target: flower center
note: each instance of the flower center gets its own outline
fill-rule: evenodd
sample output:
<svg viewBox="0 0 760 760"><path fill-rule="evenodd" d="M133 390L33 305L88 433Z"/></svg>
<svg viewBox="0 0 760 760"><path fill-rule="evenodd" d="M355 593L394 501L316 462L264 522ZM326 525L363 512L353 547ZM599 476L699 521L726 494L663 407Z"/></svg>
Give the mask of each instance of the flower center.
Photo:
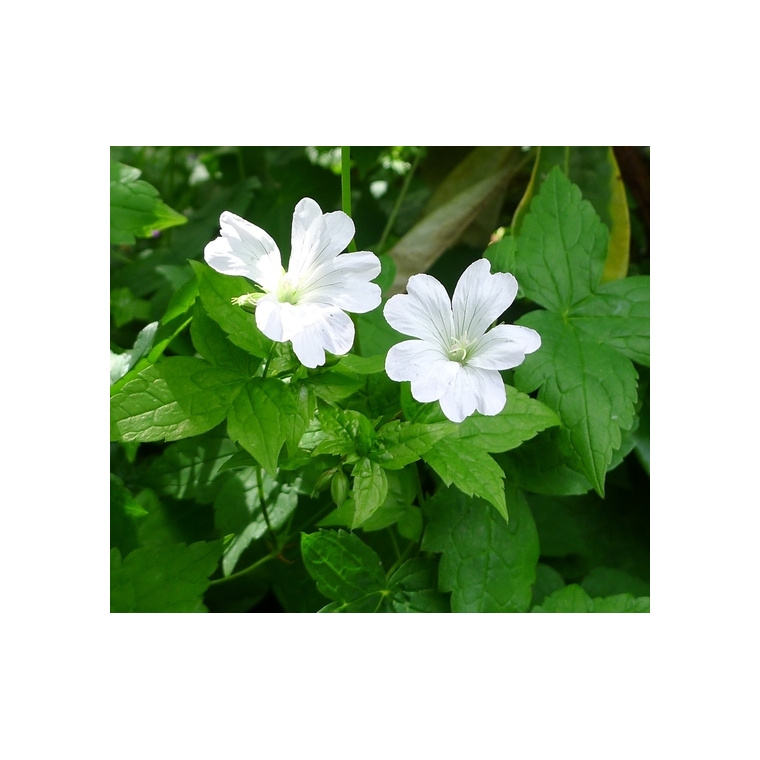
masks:
<svg viewBox="0 0 760 760"><path fill-rule="evenodd" d="M279 281L277 292L278 301L285 303L285 302L295 304L297 301L297 295L299 282L297 277L284 271Z"/></svg>
<svg viewBox="0 0 760 760"><path fill-rule="evenodd" d="M466 333L460 337L452 337L449 344L448 355L449 359L463 365L465 364L467 359L471 354L471 350L475 341L469 339Z"/></svg>

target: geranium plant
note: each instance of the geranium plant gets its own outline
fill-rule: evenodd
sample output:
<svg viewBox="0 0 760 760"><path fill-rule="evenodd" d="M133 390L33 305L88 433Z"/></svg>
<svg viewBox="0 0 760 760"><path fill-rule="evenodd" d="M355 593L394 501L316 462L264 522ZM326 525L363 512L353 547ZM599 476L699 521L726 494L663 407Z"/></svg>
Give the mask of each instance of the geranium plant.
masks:
<svg viewBox="0 0 760 760"><path fill-rule="evenodd" d="M425 170L446 155L442 148L236 149L113 148L111 165L112 253L111 437L111 611L116 612L633 612L649 610L648 477L649 276L646 231L631 212L612 148L471 148L441 181ZM648 152L637 149L640 165L648 171Z"/></svg>

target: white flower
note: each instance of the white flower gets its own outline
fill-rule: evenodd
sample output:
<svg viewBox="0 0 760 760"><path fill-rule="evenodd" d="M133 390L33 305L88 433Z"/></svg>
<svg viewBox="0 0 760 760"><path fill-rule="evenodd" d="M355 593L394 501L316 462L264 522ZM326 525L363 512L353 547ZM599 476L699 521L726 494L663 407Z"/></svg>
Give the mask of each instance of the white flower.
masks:
<svg viewBox="0 0 760 760"><path fill-rule="evenodd" d="M255 319L260 331L272 340L280 342L291 341L296 357L307 367L313 368L325 364L325 350L340 355L349 352L354 340L354 326L346 312L364 313L376 308L381 300L380 287L370 281L381 272L380 260L371 252L359 252L340 255L354 236L354 225L350 217L340 211L324 214L314 200L305 197L296 206L293 217L289 271L283 269L279 249L272 238L262 229L226 210L220 217L221 235L205 247L204 256L208 264L219 273L246 277L256 282L266 293L256 300Z"/></svg>
<svg viewBox="0 0 760 760"><path fill-rule="evenodd" d="M540 335L530 328L513 325L499 325L488 331L488 326L513 303L518 289L516 278L508 273L490 274L490 261L483 258L470 265L462 275L455 289L452 304L443 285L427 274L413 275L407 283L407 295L395 295L384 306L384 315L389 324L399 332L420 339L401 342L390 349L386 359L386 372L393 381L411 381L412 396L419 402L440 401L442 411L450 421L460 422L477 410L488 416L497 415L506 405L505 387L498 370L514 368L524 361L526 354L536 351L541 345Z"/></svg>

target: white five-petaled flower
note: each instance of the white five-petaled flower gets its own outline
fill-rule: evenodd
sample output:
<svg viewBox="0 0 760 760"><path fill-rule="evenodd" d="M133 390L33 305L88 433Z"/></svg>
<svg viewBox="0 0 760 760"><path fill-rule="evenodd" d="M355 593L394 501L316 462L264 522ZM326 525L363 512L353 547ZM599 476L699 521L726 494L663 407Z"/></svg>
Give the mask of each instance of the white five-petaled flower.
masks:
<svg viewBox="0 0 760 760"><path fill-rule="evenodd" d="M338 355L348 353L354 341L354 326L346 312L365 313L377 307L381 300L380 286L371 282L381 271L380 260L371 251L341 254L354 236L354 225L350 217L341 211L323 214L318 204L310 198L304 198L296 206L293 217L289 269L284 271L278 246L265 231L227 210L220 217L221 235L206 246L204 252L205 259L212 268L223 274L244 276L256 282L266 293L256 301L255 319L260 331L272 340L280 342L291 341L295 354L303 365L312 368L325 364L325 350Z"/></svg>
<svg viewBox="0 0 760 760"><path fill-rule="evenodd" d="M413 275L407 283L407 295L395 295L384 306L384 315L389 324L398 331L418 339L401 342L391 347L386 358L386 372L393 381L411 381L412 396L419 402L440 401L442 411L450 421L459 422L477 411L490 416L498 414L506 405L506 392L499 370L510 369L522 364L526 354L536 351L542 345L538 332L526 327L502 324L488 330L489 325L511 305L515 298L518 286L514 276L507 273L490 274L490 261L483 258L470 265L462 275L455 289L452 303L442 283L427 274Z"/></svg>

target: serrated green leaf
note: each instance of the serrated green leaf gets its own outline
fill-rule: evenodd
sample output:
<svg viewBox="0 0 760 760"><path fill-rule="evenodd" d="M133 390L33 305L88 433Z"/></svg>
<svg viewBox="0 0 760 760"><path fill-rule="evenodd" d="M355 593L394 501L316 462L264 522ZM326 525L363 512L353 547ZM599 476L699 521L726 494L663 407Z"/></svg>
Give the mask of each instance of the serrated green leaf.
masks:
<svg viewBox="0 0 760 760"><path fill-rule="evenodd" d="M173 210L160 199L158 191L150 184L139 179L140 170L111 160L110 165L110 244L130 244L135 242L135 237L149 237L153 231L165 229L186 223L188 218Z"/></svg>
<svg viewBox="0 0 760 760"><path fill-rule="evenodd" d="M416 461L436 443L447 436L454 434L458 428L455 424L448 422L426 425L395 420L381 427L377 432L379 450L372 454L372 458L380 464L383 468L391 470L399 470Z"/></svg>
<svg viewBox="0 0 760 760"><path fill-rule="evenodd" d="M260 358L267 358L273 342L262 334L256 325L255 316L242 308L232 303L232 299L254 291L255 287L246 278L220 274L203 263L191 261L198 283L200 297L206 312L228 335L231 341L241 348Z"/></svg>
<svg viewBox="0 0 760 760"><path fill-rule="evenodd" d="M560 424L560 420L552 409L510 386L506 386L507 402L503 410L494 416L485 416L477 412L464 420L450 437L451 441L458 440L467 448L473 446L492 453L502 452L518 447L523 442L532 438L542 430Z"/></svg>
<svg viewBox="0 0 760 760"><path fill-rule="evenodd" d="M516 253L516 240L511 234L507 234L499 241L488 246L483 256L491 263L491 273L507 273L514 274L516 267L515 259Z"/></svg>
<svg viewBox="0 0 760 760"><path fill-rule="evenodd" d="M222 561L222 569L225 577L232 573L244 551L254 542L263 537L267 531L266 519L263 512L256 468L246 468L230 476L214 501L214 524L221 535L234 535L233 539L225 546ZM301 484L300 478L279 472L277 481L266 473L262 473L261 481L269 519L275 532L282 527L296 508Z"/></svg>
<svg viewBox="0 0 760 760"><path fill-rule="evenodd" d="M112 385L124 376L129 370L133 368L142 357L149 351L155 337L158 326L158 322L152 322L144 327L139 333L131 349L119 354L111 353L110 381Z"/></svg>
<svg viewBox="0 0 760 760"><path fill-rule="evenodd" d="M216 322L207 315L201 303L196 303L193 311L192 322L190 332L193 344L200 355L214 365L238 370L247 377L253 377L261 363L260 359L243 350L234 344L228 339L227 335Z"/></svg>
<svg viewBox="0 0 760 760"><path fill-rule="evenodd" d="M579 188L571 183L559 168L555 167L549 173L538 194L534 197L517 239L516 275L525 296L548 309L558 312L565 312L594 292L601 278L607 250L608 232L589 202L583 199Z"/></svg>
<svg viewBox="0 0 760 760"><path fill-rule="evenodd" d="M235 399L229 412L228 429L230 437L241 444L271 475L276 474L279 455L283 446L287 441L289 452L294 454L300 439L310 423L313 404L309 397L308 389L284 383L277 378L253 378L248 381Z"/></svg>
<svg viewBox="0 0 760 760"><path fill-rule="evenodd" d="M546 613L646 613L650 611L649 597L636 598L629 594L621 594L605 598L591 598L582 587L576 584L571 584L556 591L546 598L541 605L533 608L530 612Z"/></svg>
<svg viewBox="0 0 760 760"><path fill-rule="evenodd" d="M557 314L534 310L517 322L536 329L542 337L542 349L526 357L525 362L515 371L515 382L524 391L529 392L539 388L539 400L557 412L563 424L562 440L577 462L577 467L590 481L600 495L604 495L604 479L614 451L622 445L622 430L630 430L634 421L634 409L637 398L637 374L630 360L614 350L593 340Z"/></svg>
<svg viewBox="0 0 760 760"><path fill-rule="evenodd" d="M182 544L142 547L130 553L121 561L118 550L112 550L111 579L111 612L207 612L201 599L209 584L209 578L217 567L222 547L221 541L195 543L188 546Z"/></svg>
<svg viewBox="0 0 760 760"><path fill-rule="evenodd" d="M442 553L439 571L439 589L452 592L451 609L455 612L524 612L529 608L539 553L538 534L525 498L518 490L508 484L510 496L509 503L511 518L509 525L484 501L467 497L455 489L441 490L426 502L425 509L428 521L422 544L424 550Z"/></svg>
<svg viewBox="0 0 760 760"><path fill-rule="evenodd" d="M466 449L459 443L444 438L423 454L424 461L431 466L447 486L454 485L465 495L481 497L494 505L505 521L509 520L504 491L504 473L498 465L483 449L475 448Z"/></svg>
<svg viewBox="0 0 760 760"><path fill-rule="evenodd" d="M161 456L153 460L146 474L147 483L159 491L177 499L194 499L201 503L211 503L222 484L217 480L222 468L237 451L236 445L225 436L215 430L205 435L191 438L167 446Z"/></svg>
<svg viewBox="0 0 760 760"><path fill-rule="evenodd" d="M206 432L221 422L243 387L246 377L234 370L212 366L200 359L189 357L171 357L155 365L148 366L111 396L111 440L140 441L177 440Z"/></svg>
<svg viewBox="0 0 760 760"><path fill-rule="evenodd" d="M646 276L636 276L608 283L599 287L594 295L574 305L569 314L572 324L584 332L612 347L638 363L649 366L650 342L650 278Z"/></svg>
<svg viewBox="0 0 760 760"><path fill-rule="evenodd" d="M318 590L337 603L329 606L320 611L327 612L377 612L387 605L388 589L381 561L378 555L355 535L341 531L331 531L321 530L317 533L301 535L301 549L303 560L307 570L317 583Z"/></svg>
<svg viewBox="0 0 760 760"><path fill-rule="evenodd" d="M512 219L512 231L514 235L518 234L529 205L536 191L554 166L559 166L567 177L577 185L610 231L610 236L602 282L626 277L628 268L630 243L630 221L625 187L622 180L613 149L608 146L545 146L538 148L535 162L529 185Z"/></svg>
<svg viewBox="0 0 760 760"><path fill-rule="evenodd" d="M318 435L314 436L312 441L317 441L317 446L313 449L312 456L318 456L324 454L344 455L358 452L360 456L366 456L375 446L376 436L372 423L361 413L351 409L342 410L336 407L321 404L317 413L320 429Z"/></svg>
<svg viewBox="0 0 760 760"><path fill-rule="evenodd" d="M388 482L385 472L377 462L371 461L368 457L364 457L357 462L352 471L353 479L353 485L352 492L355 505L352 528L356 528L366 521L384 502L388 491Z"/></svg>

